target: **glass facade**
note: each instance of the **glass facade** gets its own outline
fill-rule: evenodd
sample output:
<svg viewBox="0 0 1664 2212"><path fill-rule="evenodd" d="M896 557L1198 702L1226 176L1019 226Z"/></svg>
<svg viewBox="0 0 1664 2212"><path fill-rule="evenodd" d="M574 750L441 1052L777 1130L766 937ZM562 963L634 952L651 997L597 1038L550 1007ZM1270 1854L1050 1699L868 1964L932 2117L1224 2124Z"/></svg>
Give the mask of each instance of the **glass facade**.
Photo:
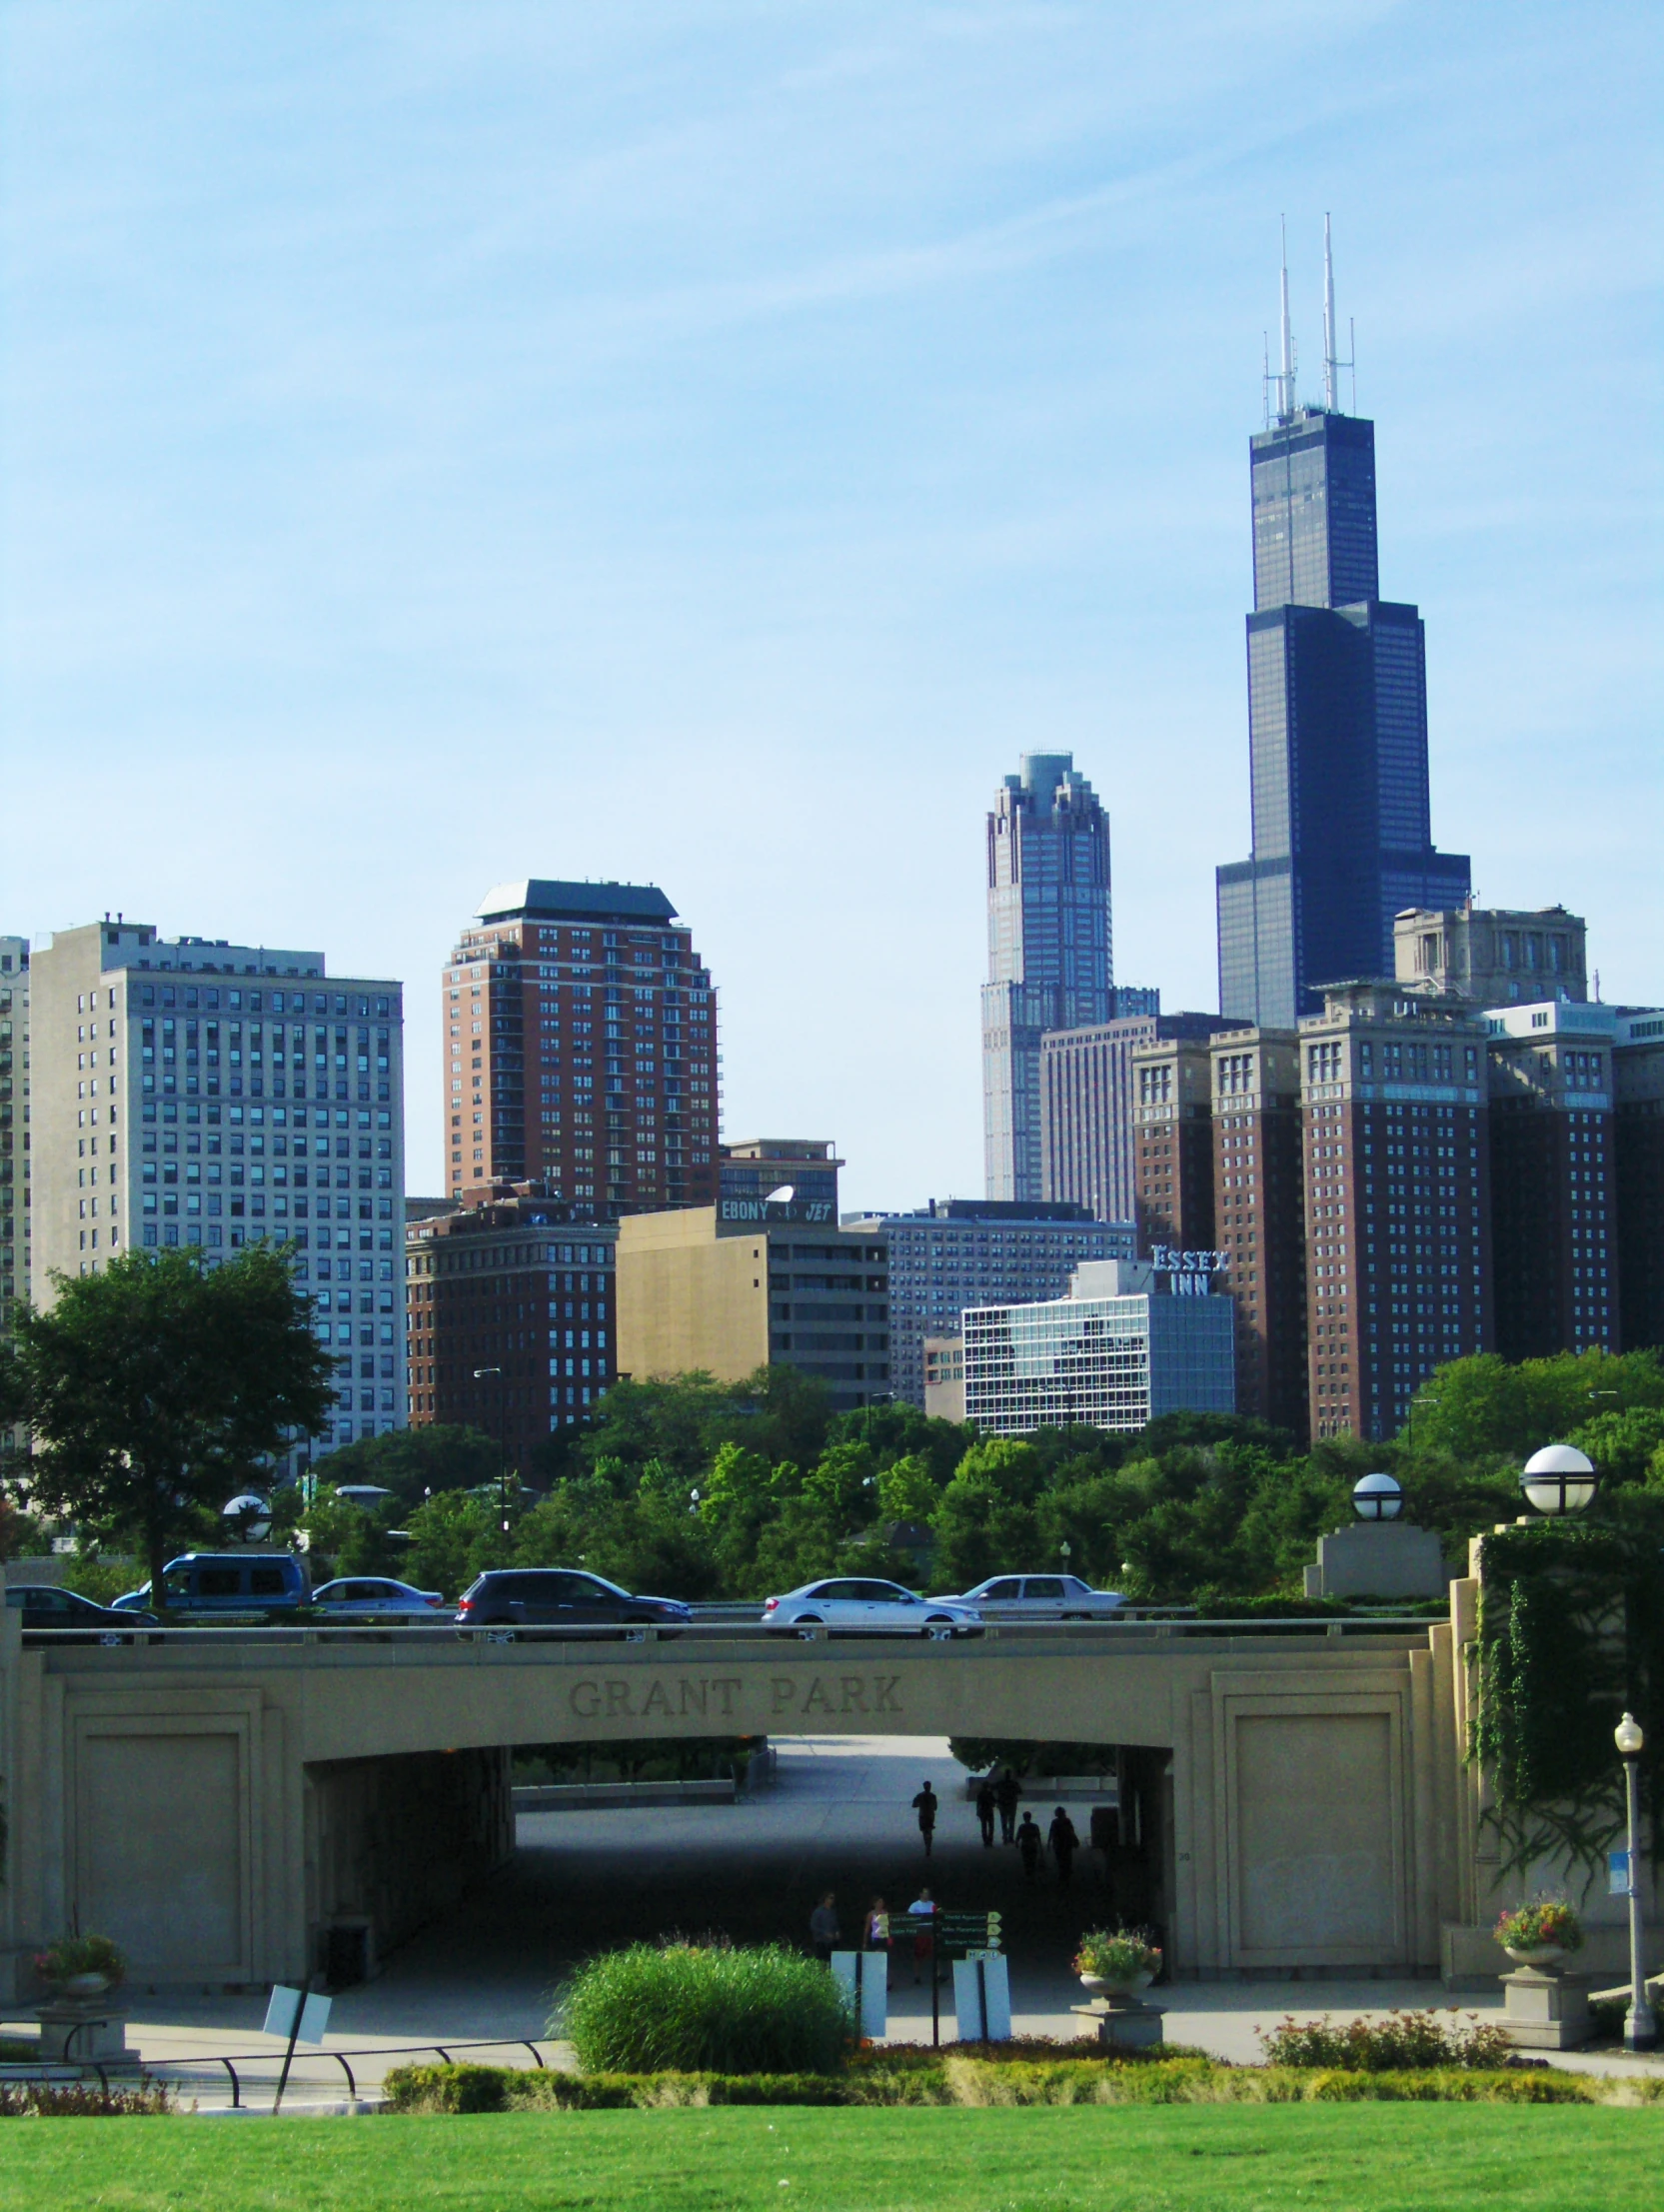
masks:
<svg viewBox="0 0 1664 2212"><path fill-rule="evenodd" d="M1042 1194L1039 1045L1044 1032L1105 1022L1113 1017L1108 817L1067 754L1023 756L1019 775L1006 778L987 822L988 980L982 995L986 1196L1001 1201L1035 1201Z"/></svg>
<svg viewBox="0 0 1664 2212"><path fill-rule="evenodd" d="M1392 925L1413 886L1441 884L1454 905L1468 896L1466 857L1438 854L1431 845L1423 626L1415 608L1378 600L1373 425L1343 416L1302 408L1251 441L1256 604L1247 631L1252 858L1217 871L1217 915L1221 1010L1256 1025L1285 1028L1321 1010L1324 984L1393 973Z"/></svg>
<svg viewBox="0 0 1664 2212"><path fill-rule="evenodd" d="M950 1199L919 1212L865 1217L842 1224L860 1234L883 1234L888 1244L891 1381L895 1397L923 1407L925 1380L925 1338L958 1336L965 1309L994 1300L1016 1302L1059 1297L1081 1260L1133 1258L1134 1232L1130 1218L1117 1222L1094 1220L1071 1204L1037 1207Z"/></svg>
<svg viewBox="0 0 1664 2212"><path fill-rule="evenodd" d="M1176 1410L1234 1411L1234 1305L1228 1296L1140 1295L1068 1298L1039 1303L967 1310L964 1315L965 1414L985 1434L1026 1434L1042 1426L1087 1425L1107 1430L1136 1431L1161 1414Z"/></svg>

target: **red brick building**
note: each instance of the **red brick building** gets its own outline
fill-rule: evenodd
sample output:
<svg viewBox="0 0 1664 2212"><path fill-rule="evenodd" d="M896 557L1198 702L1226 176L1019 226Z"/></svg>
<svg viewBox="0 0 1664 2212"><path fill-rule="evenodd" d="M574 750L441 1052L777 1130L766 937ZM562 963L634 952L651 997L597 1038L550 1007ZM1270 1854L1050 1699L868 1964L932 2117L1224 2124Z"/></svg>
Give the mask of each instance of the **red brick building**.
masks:
<svg viewBox="0 0 1664 2212"><path fill-rule="evenodd" d="M464 931L443 975L445 1060L444 1154L452 1199L473 1205L503 1184L537 1183L554 1199L599 1219L716 1201L719 1075L716 1002L710 979L666 895L655 887L528 880L498 887L486 898L477 926Z"/></svg>

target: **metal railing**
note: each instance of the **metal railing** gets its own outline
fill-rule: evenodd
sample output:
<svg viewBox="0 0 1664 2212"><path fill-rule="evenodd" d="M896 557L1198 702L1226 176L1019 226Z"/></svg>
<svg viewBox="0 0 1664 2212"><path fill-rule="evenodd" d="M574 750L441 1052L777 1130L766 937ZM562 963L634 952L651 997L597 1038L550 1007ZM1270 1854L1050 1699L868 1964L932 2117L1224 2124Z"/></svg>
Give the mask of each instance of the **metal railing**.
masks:
<svg viewBox="0 0 1664 2212"><path fill-rule="evenodd" d="M282 2048L253 2052L205 2052L175 2059L146 2059L138 2054L122 2058L73 2058L69 2052L79 2025L67 2036L63 2060L0 2062L0 2083L83 2081L95 2075L107 2095L112 2086L142 2081L186 2084L206 2078L228 2087L234 2109L254 2109L245 2101L247 2090L260 2086L252 2069L269 2066L275 2077L284 2061ZM312 2048L295 2054L298 2065L333 2063L341 2068L347 2096L356 2102L360 2095L354 2064L378 2058L409 2058L432 2052L445 2064L457 2063L453 2054L464 2051L511 2050L528 2052L536 2069L548 2070L548 2062L534 2040L525 2038L449 2039L406 2044L358 2047L350 2053L337 2049ZM270 2084L275 2098L279 2082L274 2078Z"/></svg>
<svg viewBox="0 0 1664 2212"><path fill-rule="evenodd" d="M128 1629L32 1629L24 1631L25 1643L48 1649L67 1646L151 1646L203 1648L206 1642L272 1647L472 1646L482 1654L494 1646L525 1643L571 1645L695 1641L777 1645L784 1641L862 1640L956 1645L1041 1640L1094 1645L1221 1636L1325 1635L1332 1638L1383 1633L1422 1633L1449 1614L1376 1610L1345 1615L1204 1616L1176 1607L1091 1620L1038 1619L989 1621L948 1629L803 1623L774 1625L756 1617L712 1619L704 1616L669 1625L510 1623L473 1626L450 1621L266 1625L201 1623Z"/></svg>

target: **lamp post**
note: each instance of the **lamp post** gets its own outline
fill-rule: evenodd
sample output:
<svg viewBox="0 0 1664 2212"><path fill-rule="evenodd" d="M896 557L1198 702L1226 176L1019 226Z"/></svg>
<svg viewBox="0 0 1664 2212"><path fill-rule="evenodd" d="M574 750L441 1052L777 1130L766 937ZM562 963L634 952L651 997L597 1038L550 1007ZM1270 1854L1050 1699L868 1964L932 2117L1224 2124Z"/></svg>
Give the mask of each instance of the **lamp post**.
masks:
<svg viewBox="0 0 1664 2212"><path fill-rule="evenodd" d="M477 1381L497 1376L499 1385L498 1419L497 1424L500 1453L500 1492L503 1533L509 1533L508 1502L508 1474L506 1428L506 1410L502 1385L503 1370L499 1364L473 1369L473 1376Z"/></svg>
<svg viewBox="0 0 1664 2212"><path fill-rule="evenodd" d="M1592 1461L1583 1452L1568 1444L1551 1444L1531 1455L1520 1475L1520 1486L1525 1499L1541 1514L1553 1518L1584 1510L1593 1499L1599 1479Z"/></svg>
<svg viewBox="0 0 1664 2212"><path fill-rule="evenodd" d="M1657 2039L1657 2024L1647 1998L1643 1945L1642 1904L1639 1877L1639 1758L1644 1745L1644 1733L1632 1715L1626 1711L1613 1735L1625 1769L1627 1826L1627 1887L1631 1983L1630 2001L1622 2038L1627 2051L1652 2049Z"/></svg>
<svg viewBox="0 0 1664 2212"><path fill-rule="evenodd" d="M1384 1472L1371 1472L1360 1478L1353 1488L1352 1497L1354 1511L1360 1519L1368 1521L1396 1519L1402 1513L1403 1495L1400 1484L1391 1474Z"/></svg>

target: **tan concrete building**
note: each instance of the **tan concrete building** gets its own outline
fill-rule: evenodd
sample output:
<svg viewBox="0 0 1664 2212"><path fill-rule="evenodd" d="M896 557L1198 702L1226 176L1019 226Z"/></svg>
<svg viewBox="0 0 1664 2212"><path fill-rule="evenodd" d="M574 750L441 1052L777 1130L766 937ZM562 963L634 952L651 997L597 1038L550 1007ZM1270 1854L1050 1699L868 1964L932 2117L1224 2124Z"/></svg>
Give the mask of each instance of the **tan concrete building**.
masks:
<svg viewBox="0 0 1664 2212"><path fill-rule="evenodd" d="M405 1422L402 994L398 983L326 977L324 955L160 934L119 917L40 940L31 962L31 1119L35 1297L49 1300L51 1273L83 1274L128 1248L190 1248L212 1261L262 1239L292 1246L295 1280L312 1297L319 1336L337 1353L337 1407L308 1455Z"/></svg>
<svg viewBox="0 0 1664 2212"><path fill-rule="evenodd" d="M1539 911L1479 909L1469 904L1449 910L1409 909L1395 917L1393 930L1394 972L1396 981L1463 998L1485 1008L1557 998L1578 1002L1588 1000L1585 922L1559 906Z"/></svg>
<svg viewBox="0 0 1664 2212"><path fill-rule="evenodd" d="M964 1341L962 1335L925 1337L923 1344L923 1383L924 1409L927 1415L962 1423L965 1417Z"/></svg>
<svg viewBox="0 0 1664 2212"><path fill-rule="evenodd" d="M641 1379L701 1371L735 1382L770 1364L790 1365L826 1381L838 1411L857 1407L890 1395L887 1254L884 1240L802 1219L800 1200L771 1205L767 1222L724 1221L718 1206L628 1216L619 1223L617 1278L619 1372Z"/></svg>

